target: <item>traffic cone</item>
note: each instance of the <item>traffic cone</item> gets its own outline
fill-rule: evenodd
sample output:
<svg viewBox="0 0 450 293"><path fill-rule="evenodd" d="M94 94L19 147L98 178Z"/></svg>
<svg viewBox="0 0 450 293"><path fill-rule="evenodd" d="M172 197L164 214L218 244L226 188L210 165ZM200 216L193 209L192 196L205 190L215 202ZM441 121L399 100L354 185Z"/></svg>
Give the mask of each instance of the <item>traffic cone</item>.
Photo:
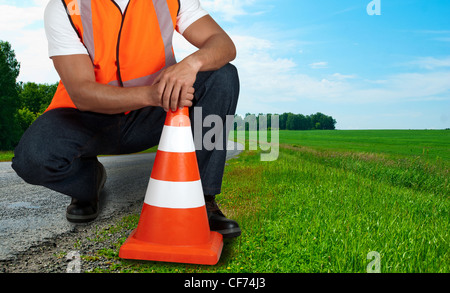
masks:
<svg viewBox="0 0 450 293"><path fill-rule="evenodd" d="M184 108L173 112L168 112L155 159L143 206L138 225L120 249L119 258L170 262L215 265L219 260L223 246L223 240L222 235L216 232L210 231L203 192L195 151L188 108Z"/></svg>

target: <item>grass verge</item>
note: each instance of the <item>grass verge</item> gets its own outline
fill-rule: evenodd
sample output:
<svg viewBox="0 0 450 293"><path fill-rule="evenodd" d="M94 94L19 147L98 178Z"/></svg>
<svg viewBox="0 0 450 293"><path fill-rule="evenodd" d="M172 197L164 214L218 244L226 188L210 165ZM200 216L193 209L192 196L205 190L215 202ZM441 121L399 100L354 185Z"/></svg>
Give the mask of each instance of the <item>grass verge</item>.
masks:
<svg viewBox="0 0 450 293"><path fill-rule="evenodd" d="M0 151L0 162L6 162L11 161L12 157L13 159L14 153L13 151L12 151Z"/></svg>
<svg viewBox="0 0 450 293"><path fill-rule="evenodd" d="M239 158L229 161L224 176L223 191L218 200L225 214L239 222L243 231L241 237L233 240L226 240L221 258L217 266L207 266L124 260L118 258L119 249L137 223L140 215L128 216L106 232L99 232L96 241L104 241L112 233L120 236L111 248L98 251L86 257L109 260L109 268L95 269L95 272L224 272L242 273L341 272L364 273L371 260L367 259L368 252L375 251L381 255L381 272L450 272L450 254L449 245L450 217L448 171L447 165L428 164L426 160L405 157L401 162L388 156L351 152L314 149L300 146L283 145L278 160L273 162L261 162L257 151L245 151Z"/></svg>

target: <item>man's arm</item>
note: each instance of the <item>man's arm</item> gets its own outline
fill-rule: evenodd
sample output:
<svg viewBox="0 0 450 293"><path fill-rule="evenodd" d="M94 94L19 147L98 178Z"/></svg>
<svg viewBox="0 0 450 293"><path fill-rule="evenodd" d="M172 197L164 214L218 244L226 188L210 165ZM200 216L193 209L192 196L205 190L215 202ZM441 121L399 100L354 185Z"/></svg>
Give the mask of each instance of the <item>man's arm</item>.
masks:
<svg viewBox="0 0 450 293"><path fill-rule="evenodd" d="M82 111L90 111L99 113L110 114L121 113L138 109L148 106L162 106L162 102L161 98L162 94L157 86L148 86L128 88L124 88L100 84L96 82L92 63L88 55L79 54L81 55L74 55L56 56L52 57L55 67L66 89L77 108ZM193 92L193 88L188 88L185 95L181 99L181 106L192 106Z"/></svg>
<svg viewBox="0 0 450 293"><path fill-rule="evenodd" d="M209 71L218 69L235 59L236 55L236 49L234 44L230 37L227 34L208 14L195 22L185 30L183 34L184 38L199 49L199 50L184 59L199 71Z"/></svg>
<svg viewBox="0 0 450 293"><path fill-rule="evenodd" d="M151 86L128 88L123 88L100 84L96 82L91 60L88 55L76 55L54 56L52 58L55 67L65 87L78 110L109 114L121 113L138 109L148 106L162 106L166 111L170 109L175 110L179 107L191 107L194 91L193 85L198 72L217 69L234 59L236 52L234 44L228 36L210 16L204 16L188 27L183 34L185 38L199 49L199 50L187 57L179 63L164 70Z"/></svg>
<svg viewBox="0 0 450 293"><path fill-rule="evenodd" d="M184 38L199 49L199 50L190 55L178 63L164 70L153 84L158 86L158 92L163 92L162 101L162 105L166 111L169 109L176 110L183 98L194 84L198 71L204 71L217 70L231 61L236 57L236 49L231 39L215 21L207 14L193 23L183 33Z"/></svg>

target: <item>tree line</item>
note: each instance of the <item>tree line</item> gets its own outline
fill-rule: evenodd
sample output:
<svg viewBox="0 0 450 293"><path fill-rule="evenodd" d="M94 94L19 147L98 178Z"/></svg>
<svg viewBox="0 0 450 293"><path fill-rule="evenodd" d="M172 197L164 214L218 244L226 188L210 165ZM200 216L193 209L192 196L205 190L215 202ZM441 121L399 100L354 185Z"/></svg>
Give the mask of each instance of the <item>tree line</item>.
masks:
<svg viewBox="0 0 450 293"><path fill-rule="evenodd" d="M26 129L43 113L50 103L58 86L58 82L51 84L39 84L32 82L17 82L17 78L20 72L20 63L16 60L15 53L9 42L0 41L0 150L12 150L16 146ZM305 130L328 129L335 129L336 120L329 116L319 113L308 115L289 113L284 113L279 116L279 130ZM235 130L239 130L240 125L248 129L249 125L248 121L250 117L255 117L256 129L259 129L259 122L263 117L266 118L268 130L272 127L271 122L271 118L272 114L261 114L256 115L247 113L244 118L238 115L235 116L235 121L244 123L235 123Z"/></svg>
<svg viewBox="0 0 450 293"><path fill-rule="evenodd" d="M296 114L289 112L288 113L278 114L264 114L260 113L257 115L249 113L246 113L244 119L239 115L235 115L234 123L234 130L239 130L260 129L260 121L265 121L264 127L271 130L272 116L274 115L278 115L278 130L335 130L336 120L332 117L319 112L310 115Z"/></svg>

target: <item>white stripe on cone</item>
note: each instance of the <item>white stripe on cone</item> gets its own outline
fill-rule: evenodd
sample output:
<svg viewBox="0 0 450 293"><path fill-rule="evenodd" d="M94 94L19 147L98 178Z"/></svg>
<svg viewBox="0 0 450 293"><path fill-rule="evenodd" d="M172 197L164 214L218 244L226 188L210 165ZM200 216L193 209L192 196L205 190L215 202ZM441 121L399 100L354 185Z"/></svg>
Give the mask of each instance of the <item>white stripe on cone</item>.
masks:
<svg viewBox="0 0 450 293"><path fill-rule="evenodd" d="M205 205L201 180L186 182L181 182L163 181L150 178L145 199L144 202L149 205L165 208L180 208L178 209L195 208L200 207Z"/></svg>
<svg viewBox="0 0 450 293"><path fill-rule="evenodd" d="M191 152L195 152L195 147L194 145L192 131L190 126L186 127L178 127L164 125L158 148L158 150L169 152L175 152L182 153Z"/></svg>

